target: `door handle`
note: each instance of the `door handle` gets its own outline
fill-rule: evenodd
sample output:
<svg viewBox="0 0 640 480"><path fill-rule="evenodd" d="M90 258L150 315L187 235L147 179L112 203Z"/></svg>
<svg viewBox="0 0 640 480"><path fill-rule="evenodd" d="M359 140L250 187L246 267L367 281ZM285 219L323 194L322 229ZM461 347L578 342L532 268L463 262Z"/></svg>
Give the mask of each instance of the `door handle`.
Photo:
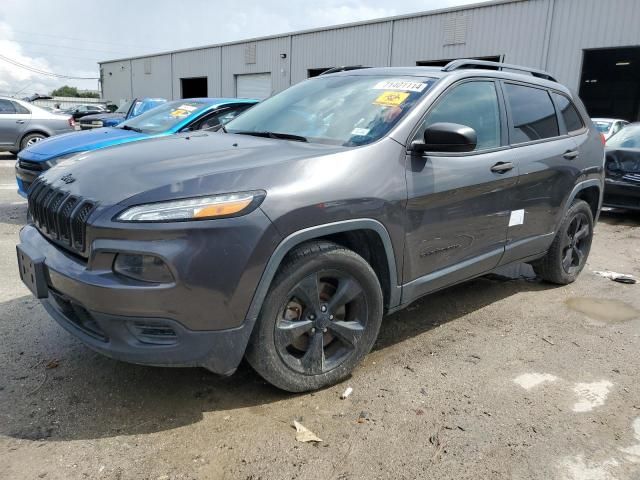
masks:
<svg viewBox="0 0 640 480"><path fill-rule="evenodd" d="M491 167L491 172L502 174L507 172L513 169L515 165L511 162L499 162L497 163Z"/></svg>
<svg viewBox="0 0 640 480"><path fill-rule="evenodd" d="M16 123L19 124L23 124L26 122L23 120L17 120Z"/></svg>
<svg viewBox="0 0 640 480"><path fill-rule="evenodd" d="M579 156L579 152L576 150L568 150L570 151L566 151L563 155L564 158L568 160L572 160L578 157Z"/></svg>

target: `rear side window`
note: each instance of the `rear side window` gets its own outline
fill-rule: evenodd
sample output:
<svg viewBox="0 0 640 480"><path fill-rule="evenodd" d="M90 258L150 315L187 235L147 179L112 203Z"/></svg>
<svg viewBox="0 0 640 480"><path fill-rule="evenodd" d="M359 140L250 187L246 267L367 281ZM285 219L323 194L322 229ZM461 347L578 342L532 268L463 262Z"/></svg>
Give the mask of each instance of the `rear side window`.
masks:
<svg viewBox="0 0 640 480"><path fill-rule="evenodd" d="M551 93L560 111L565 123L568 133L572 133L581 130L584 126L582 119L575 106L568 98L563 95L555 93Z"/></svg>
<svg viewBox="0 0 640 480"><path fill-rule="evenodd" d="M555 109L548 92L542 89L507 83L505 87L506 98L510 108L513 125L511 129L511 143L516 144L559 136L559 127Z"/></svg>
<svg viewBox="0 0 640 480"><path fill-rule="evenodd" d="M418 133L417 138L423 138L425 129L432 124L441 122L461 124L473 128L477 135L477 143L476 150L484 150L499 147L501 143L500 109L494 82L484 81L472 81L453 87L435 106L428 114Z"/></svg>
<svg viewBox="0 0 640 480"><path fill-rule="evenodd" d="M0 114L14 114L16 113L13 102L12 102L8 100L0 99Z"/></svg>
<svg viewBox="0 0 640 480"><path fill-rule="evenodd" d="M16 102L12 102L15 109L16 113L21 114L30 114L31 112L29 110L18 103Z"/></svg>

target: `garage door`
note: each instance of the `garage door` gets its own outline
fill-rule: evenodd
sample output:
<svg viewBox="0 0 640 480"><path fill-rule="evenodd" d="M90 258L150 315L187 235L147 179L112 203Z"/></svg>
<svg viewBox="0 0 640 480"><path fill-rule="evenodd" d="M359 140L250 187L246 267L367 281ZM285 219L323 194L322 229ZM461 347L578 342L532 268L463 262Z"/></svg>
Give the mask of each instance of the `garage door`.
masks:
<svg viewBox="0 0 640 480"><path fill-rule="evenodd" d="M271 82L271 73L262 73L260 74L245 74L236 76L236 96L239 98L245 98L264 99L270 96L272 91Z"/></svg>

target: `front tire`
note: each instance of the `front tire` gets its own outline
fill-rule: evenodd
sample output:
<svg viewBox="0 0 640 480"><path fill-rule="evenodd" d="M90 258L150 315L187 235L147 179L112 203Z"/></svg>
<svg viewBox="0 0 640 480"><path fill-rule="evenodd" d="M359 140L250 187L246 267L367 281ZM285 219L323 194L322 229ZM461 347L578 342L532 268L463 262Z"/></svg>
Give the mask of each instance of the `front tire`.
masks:
<svg viewBox="0 0 640 480"><path fill-rule="evenodd" d="M566 285L575 281L585 265L590 251L593 235L593 215L590 207L584 200L575 200L567 211L551 246L545 257L532 264L535 272L545 281L561 285Z"/></svg>
<svg viewBox="0 0 640 480"><path fill-rule="evenodd" d="M369 264L354 252L331 242L312 242L299 247L288 256L274 279L249 342L246 357L253 368L266 380L277 387L292 392L302 392L322 388L336 383L345 378L371 349L378 335L383 313L383 295L377 276Z"/></svg>

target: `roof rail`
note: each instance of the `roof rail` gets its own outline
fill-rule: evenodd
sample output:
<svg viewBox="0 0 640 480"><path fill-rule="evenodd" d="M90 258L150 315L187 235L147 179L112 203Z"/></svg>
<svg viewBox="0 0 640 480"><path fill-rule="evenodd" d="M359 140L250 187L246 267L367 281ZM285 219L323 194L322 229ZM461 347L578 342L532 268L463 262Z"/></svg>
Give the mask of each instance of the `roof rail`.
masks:
<svg viewBox="0 0 640 480"><path fill-rule="evenodd" d="M347 66L333 67L319 74L319 76L322 75L340 72L347 71L362 69L371 68L371 67L359 65L354 65L356 66Z"/></svg>
<svg viewBox="0 0 640 480"><path fill-rule="evenodd" d="M504 63L480 60L466 59L459 59L448 63L447 65L442 68L442 71L447 72L473 67L492 67L498 70L512 70L529 73L533 76L555 82L558 81L551 75L545 71Z"/></svg>

